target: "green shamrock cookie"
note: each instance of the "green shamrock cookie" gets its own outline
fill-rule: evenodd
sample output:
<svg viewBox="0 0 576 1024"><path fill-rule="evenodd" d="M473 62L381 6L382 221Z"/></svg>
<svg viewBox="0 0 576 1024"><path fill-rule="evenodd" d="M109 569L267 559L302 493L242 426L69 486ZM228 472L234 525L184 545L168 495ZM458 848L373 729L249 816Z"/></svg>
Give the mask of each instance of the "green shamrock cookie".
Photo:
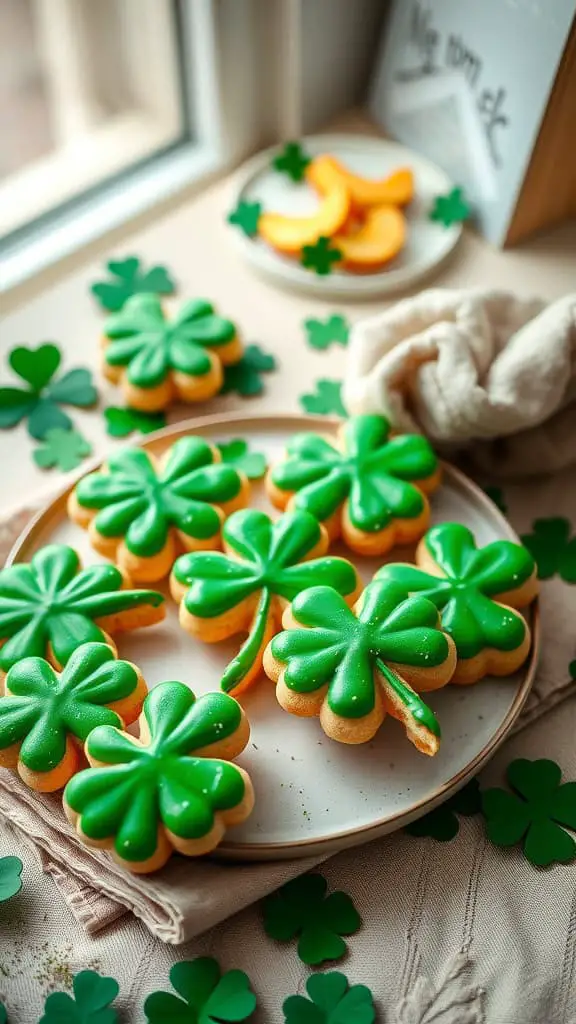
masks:
<svg viewBox="0 0 576 1024"><path fill-rule="evenodd" d="M384 565L376 574L376 579L392 581L402 587L406 594L419 593L431 600L441 612L443 629L453 637L458 654L458 663L452 682L471 684L487 674L506 675L516 671L528 654L530 643L530 630L522 615L515 610L526 606L534 597L537 591L534 560L524 547L507 540L495 541L479 549L470 530L461 524L445 523L428 530L418 549L416 559L419 567L405 564Z"/></svg>
<svg viewBox="0 0 576 1024"><path fill-rule="evenodd" d="M223 526L223 539L226 552L199 552L181 556L175 563L171 579L173 598L181 600L180 621L184 629L201 638L222 640L240 633L248 632L247 639L222 676L221 688L238 695L261 676L263 651L270 638L280 627L283 608L303 589L315 583L327 583L348 598L357 591L357 574L352 565L344 559L325 555L329 544L326 534L314 517L305 512L287 513L274 523L265 513L250 508L234 513Z"/></svg>
<svg viewBox="0 0 576 1024"><path fill-rule="evenodd" d="M155 591L124 589L124 578L116 567L109 565L92 565L82 570L77 552L65 545L52 544L41 548L28 563L18 563L0 570L0 669L5 672L23 658L30 656L47 657L57 666L64 664L79 645L92 641L107 642L106 630L113 633L151 624L163 618L165 613L164 597Z"/></svg>
<svg viewBox="0 0 576 1024"><path fill-rule="evenodd" d="M86 754L92 767L74 776L65 788L64 799L65 811L85 843L108 847L117 861L134 873L154 872L165 864L173 850L192 857L212 851L222 840L227 826L242 822L251 812L254 798L248 774L228 761L243 750L249 738L249 726L236 700L224 693L207 693L198 698L182 682L172 681L156 685L145 700L140 723L140 740L109 725L93 729L86 743Z"/></svg>
<svg viewBox="0 0 576 1024"><path fill-rule="evenodd" d="M136 667L127 662L116 660L114 653L107 644L89 643L76 648L60 675L48 662L38 657L23 658L8 671L4 686L5 696L0 699L0 765L18 771L24 782L33 789L49 792L61 789L78 769L82 760L82 745L93 728L107 724L121 727L134 721L139 715L146 686Z"/></svg>
<svg viewBox="0 0 576 1024"><path fill-rule="evenodd" d="M329 960L337 960L345 954L347 947L343 938L356 932L361 926L361 919L350 897L340 890L326 895L327 883L322 875L316 873L303 875L290 881L264 900L263 907L265 932L272 938L285 943L299 935L298 956L306 965L315 966Z"/></svg>

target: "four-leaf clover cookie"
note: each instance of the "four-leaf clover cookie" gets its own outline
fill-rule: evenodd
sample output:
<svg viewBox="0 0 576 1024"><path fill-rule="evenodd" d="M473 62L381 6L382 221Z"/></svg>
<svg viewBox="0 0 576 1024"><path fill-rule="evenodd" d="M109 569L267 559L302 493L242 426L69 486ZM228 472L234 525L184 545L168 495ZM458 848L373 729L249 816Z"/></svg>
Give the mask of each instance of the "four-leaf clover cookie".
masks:
<svg viewBox="0 0 576 1024"><path fill-rule="evenodd" d="M315 586L301 592L283 615L284 630L273 638L264 654L264 667L269 677L276 682L276 696L281 706L290 713L300 716L319 716L322 729L332 739L346 743L363 743L373 738L388 712L404 724L408 738L423 753L434 756L440 745L440 728L434 715L416 692L438 689L450 681L457 656L452 639L440 629L440 617L435 606L424 597L406 597L397 585L373 581L368 585L352 610L334 589L324 586Z"/></svg>
<svg viewBox="0 0 576 1024"><path fill-rule="evenodd" d="M437 458L427 440L419 435L391 435L390 425L384 417L373 415L351 417L341 428L336 442L314 433L297 433L288 446L286 458L271 468L267 478L267 489L272 502L281 509L288 506L308 511L324 523L332 540L341 535L351 549L362 554L384 554L396 544L408 544L420 538L429 524L429 505L426 495L436 489L440 480L440 470Z"/></svg>
<svg viewBox="0 0 576 1024"><path fill-rule="evenodd" d="M171 578L171 590L175 600L180 601L180 622L185 630L207 642L217 642L247 631L248 636L237 655L228 666L221 680L222 690L236 694L242 692L261 676L263 652L269 640L281 627L282 613L287 604L303 589L317 582L329 585L352 602L358 591L358 578L355 568L345 559L326 555L329 541L325 531L315 518L306 512L287 513L274 523L263 511L245 509L234 514L225 523L222 534L225 552L201 552L181 556L175 563Z"/></svg>
<svg viewBox="0 0 576 1024"><path fill-rule="evenodd" d="M139 448L119 450L111 455L100 471L89 474L77 484L68 501L68 514L77 523L88 530L91 543L100 553L116 562L137 581L159 581L169 573L177 554L183 550L220 548L220 531L225 515L245 505L249 495L249 484L245 475L230 465L222 464L219 450L199 437L189 436L177 440L159 459Z"/></svg>
<svg viewBox="0 0 576 1024"><path fill-rule="evenodd" d="M191 857L209 853L221 842L227 827L244 821L253 809L254 795L250 778L242 768L229 762L247 746L250 727L238 703L228 694L209 692L197 698L182 682L172 681L158 684L146 698L140 720L140 739L111 726L98 727L91 732L84 747L91 766L70 779L64 794L65 812L86 845L109 848L115 860L133 873L148 873L163 867L174 850Z"/></svg>
<svg viewBox="0 0 576 1024"><path fill-rule="evenodd" d="M135 721L140 712L147 689L139 670L129 662L115 660L115 653L106 644L88 643L77 648L59 675L47 661L39 657L23 658L9 670L4 682L4 695L0 700L0 766L17 771L27 786L42 792L52 792L62 788L83 763L82 746L92 729L105 725L122 727Z"/></svg>
<svg viewBox="0 0 576 1024"><path fill-rule="evenodd" d="M127 405L148 412L160 411L168 407L173 400L196 402L210 398L220 390L223 382L223 366L237 363L242 355L242 347L234 323L217 315L212 305L204 300L192 300L183 304L172 320L166 318L161 301L156 294L136 294L128 299L121 311L107 320L104 326L103 351L103 372L110 381L120 384Z"/></svg>
<svg viewBox="0 0 576 1024"><path fill-rule="evenodd" d="M470 685L489 674L503 676L516 672L528 655L531 639L530 630L523 616L516 610L527 606L537 594L538 585L534 560L526 548L507 540L497 540L479 549L470 530L462 524L446 523L431 528L421 541L416 554L417 566L405 564L390 564L382 567L376 575L377 579L394 582L403 588L406 594L420 594L431 600L441 613L442 627L454 640L459 658L452 682Z"/></svg>
<svg viewBox="0 0 576 1024"><path fill-rule="evenodd" d="M65 545L52 544L39 549L29 563L18 563L0 570L0 672L6 672L21 659L30 656L45 657L57 668L63 666L79 645L89 642L106 642L113 646L109 635L156 623L165 617L165 603L162 595L154 591L125 589L126 579L116 566L101 564L82 569L77 551Z"/></svg>

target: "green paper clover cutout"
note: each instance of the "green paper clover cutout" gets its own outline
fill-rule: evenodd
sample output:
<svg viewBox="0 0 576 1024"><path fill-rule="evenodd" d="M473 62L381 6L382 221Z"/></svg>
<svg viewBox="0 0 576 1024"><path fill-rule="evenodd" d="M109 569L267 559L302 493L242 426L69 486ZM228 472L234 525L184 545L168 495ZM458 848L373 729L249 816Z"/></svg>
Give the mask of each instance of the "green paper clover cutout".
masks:
<svg viewBox="0 0 576 1024"><path fill-rule="evenodd" d="M0 857L0 903L7 901L18 893L22 887L22 882L21 875L23 868L22 861L16 856Z"/></svg>
<svg viewBox="0 0 576 1024"><path fill-rule="evenodd" d="M366 532L379 532L395 518L417 518L425 509L425 498L412 481L423 481L435 473L438 465L437 458L427 440L420 435L400 435L391 437L391 426L383 416L353 416L342 425L342 448L314 433L297 433L287 445L287 458L272 468L271 481L281 490L295 492L294 507L305 509L322 521L327 519L347 500L347 513L354 527Z"/></svg>
<svg viewBox="0 0 576 1024"><path fill-rule="evenodd" d="M301 395L299 399L300 404L305 412L318 415L334 415L346 417L347 413L341 397L342 382L328 379L321 379L315 382L315 393Z"/></svg>
<svg viewBox="0 0 576 1024"><path fill-rule="evenodd" d="M182 682L171 681L157 684L144 701L143 711L150 736L147 744L135 743L130 735L107 725L92 729L85 747L90 760L99 764L77 774L68 782L64 794L65 803L76 817L82 834L94 840L112 840L115 854L126 863L146 862L156 854L161 834L169 846L165 854L166 861L173 847L185 853L190 841L205 837L215 828L216 814L231 811L245 799L246 785L242 771L230 762L207 757L204 748L221 743L237 731L241 723L241 710L236 701L225 693L209 692L198 698Z"/></svg>
<svg viewBox="0 0 576 1024"><path fill-rule="evenodd" d="M238 654L227 667L220 681L223 691L234 693L254 665L261 662L263 648L279 616L275 598L288 603L302 590L318 582L328 584L344 595L349 595L356 590L356 573L352 565L344 559L326 555L306 560L310 552L321 542L322 532L317 520L307 512L288 512L274 522L263 512L253 509L243 509L232 514L224 524L222 535L226 552L194 552L180 556L175 563L172 574L179 585L189 587L183 599L184 608L193 616L207 619L226 614L244 604L246 613L241 629L247 628L248 635ZM229 636L238 633L238 616L233 616Z"/></svg>
<svg viewBox="0 0 576 1024"><path fill-rule="evenodd" d="M489 485L484 488L485 494L489 497L501 512L506 516L508 512L508 508L502 488L494 485Z"/></svg>
<svg viewBox="0 0 576 1024"><path fill-rule="evenodd" d="M119 714L107 706L134 695L139 685L139 674L131 663L116 660L114 653L107 644L90 643L77 647L59 675L50 664L40 657L26 657L11 667L5 679L6 695L0 701L0 751L20 743L17 762L33 772L44 773L53 771L64 759L70 737L83 743L94 728L105 725L122 727L123 721Z"/></svg>
<svg viewBox="0 0 576 1024"><path fill-rule="evenodd" d="M98 396L89 370L80 368L71 370L55 380L54 376L61 362L61 353L57 346L47 343L35 349L19 346L10 352L8 360L13 371L26 382L29 388L0 387L0 429L12 428L26 418L29 435L38 440L44 439L50 429L57 428L68 430L72 428L72 421L59 405L70 405L83 408L95 405Z"/></svg>
<svg viewBox="0 0 576 1024"><path fill-rule="evenodd" d="M176 289L175 283L170 273L166 267L161 265L151 267L149 271L143 271L140 259L136 257L128 257L122 260L107 262L106 267L112 277L111 281L98 282L91 286L91 291L103 309L109 312L116 312L120 311L128 299L136 294L149 293L160 295L172 295Z"/></svg>
<svg viewBox="0 0 576 1024"><path fill-rule="evenodd" d="M7 1024L8 1020L7 1012L4 1004L0 1003L0 1024Z"/></svg>
<svg viewBox="0 0 576 1024"><path fill-rule="evenodd" d="M562 769L553 761L546 759L533 760L517 759L509 764L507 771L507 780L514 793L497 787L482 792L482 808L486 821L487 836L497 846L508 847L523 842L523 855L536 867L547 867L554 863L565 863L576 858L576 842L561 826L576 831L576 782L561 783Z"/></svg>
<svg viewBox="0 0 576 1024"><path fill-rule="evenodd" d="M248 237L252 237L257 233L258 227L258 222L262 212L262 204L259 202L250 202L243 200L237 204L235 209L228 214L227 219L228 223L236 226Z"/></svg>
<svg viewBox="0 0 576 1024"><path fill-rule="evenodd" d="M472 816L480 812L481 808L481 798L478 780L474 778L453 796L427 814L406 826L405 831L416 837L430 837L440 842L447 842L455 838L459 831L459 821L457 815Z"/></svg>
<svg viewBox="0 0 576 1024"><path fill-rule="evenodd" d="M299 182L303 180L306 169L311 162L311 158L303 149L299 142L289 141L285 145L281 152L276 155L272 161L272 166L278 171L285 174L295 182Z"/></svg>
<svg viewBox="0 0 576 1024"><path fill-rule="evenodd" d="M575 660L571 661L569 665L569 673L572 680L576 681L576 658Z"/></svg>
<svg viewBox="0 0 576 1024"><path fill-rule="evenodd" d="M148 453L141 449L122 449L109 455L104 470L89 474L78 482L75 492L78 503L84 508L97 510L93 521L98 532L105 537L123 538L127 548L137 556L151 556L163 550L174 528L195 539L205 540L218 536L222 515L216 507L237 497L242 487L241 479L234 467L215 461L212 447L198 436L182 437L172 445L167 461L157 469Z"/></svg>
<svg viewBox="0 0 576 1024"><path fill-rule="evenodd" d="M302 266L313 271L321 276L329 275L332 271L332 265L341 261L343 257L342 252L337 248L332 246L330 237L325 236L320 236L314 244L303 246L302 250L301 261Z"/></svg>
<svg viewBox="0 0 576 1024"><path fill-rule="evenodd" d="M442 615L442 628L453 637L460 659L473 658L486 648L501 651L514 651L524 643L527 625L521 614L497 601L497 595L511 593L522 586L534 573L534 560L526 548L507 540L495 541L478 549L472 532L462 524L444 523L429 530L422 541L438 568L438 575L408 564L391 564L383 566L376 574L376 579L396 582L407 593L420 593L434 603Z"/></svg>
<svg viewBox="0 0 576 1024"><path fill-rule="evenodd" d="M465 199L462 188L453 188L451 192L444 196L439 196L435 198L434 205L429 214L429 219L440 223L445 227L449 227L456 223L460 223L469 219L471 215L471 210L470 206Z"/></svg>
<svg viewBox="0 0 576 1024"><path fill-rule="evenodd" d="M333 314L324 321L312 318L305 320L304 325L309 346L318 350L326 350L333 342L344 346L348 345L350 326L345 316L337 314Z"/></svg>
<svg viewBox="0 0 576 1024"><path fill-rule="evenodd" d="M259 345L252 344L247 346L241 359L235 365L224 366L224 379L220 394L226 394L234 392L243 397L251 397L262 393L264 385L260 374L271 372L277 369L277 363L274 355L264 352Z"/></svg>
<svg viewBox="0 0 576 1024"><path fill-rule="evenodd" d="M146 606L157 607L164 602L163 595L152 590L123 589L124 581L121 572L111 564L100 564L81 569L78 553L66 545L46 545L36 552L29 563L18 563L0 570L0 669L6 672L20 660L29 656L46 657L50 651L58 664L64 665L79 645L91 642L106 642L105 634L97 623L101 619Z"/></svg>
<svg viewBox="0 0 576 1024"><path fill-rule="evenodd" d="M47 431L43 444L33 451L33 459L40 468L47 469L56 467L65 473L78 467L84 458L92 453L92 446L77 430L54 427Z"/></svg>
<svg viewBox="0 0 576 1024"><path fill-rule="evenodd" d="M256 480L264 476L267 466L266 456L261 453L250 451L246 440L238 438L225 443L220 443L216 446L220 452L223 462L233 465L237 469L243 472L249 480Z"/></svg>
<svg viewBox="0 0 576 1024"><path fill-rule="evenodd" d="M266 898L263 903L264 928L268 936L280 942L286 942L298 937L298 956L306 965L315 966L329 960L341 959L348 948L342 936L352 935L361 927L362 921L349 895L341 891L334 892L327 896L327 881L321 874L314 873L301 876L290 881L277 891Z"/></svg>
<svg viewBox="0 0 576 1024"><path fill-rule="evenodd" d="M533 524L533 532L522 536L521 540L536 560L539 578L545 580L557 574L567 583L576 583L576 535L570 539L571 527L569 520L563 517L537 518Z"/></svg>
<svg viewBox="0 0 576 1024"><path fill-rule="evenodd" d="M306 988L309 998L299 995L290 996L283 1002L283 1011L286 1024L373 1024L376 1015L371 991L364 985L349 986L347 977L339 972L312 975L306 982Z"/></svg>
<svg viewBox="0 0 576 1024"><path fill-rule="evenodd" d="M119 992L119 986L116 980L110 977L105 977L92 970L85 970L73 977L73 997L66 993L60 992L52 993L45 1001L44 1014L38 1024L117 1024L118 1018L117 1011L110 1005L116 998Z"/></svg>
<svg viewBox="0 0 576 1024"><path fill-rule="evenodd" d="M166 416L163 412L149 413L128 408L114 407L109 407L104 410L106 425L106 431L109 436L116 437L125 437L135 431L145 434L161 429L166 426Z"/></svg>
<svg viewBox="0 0 576 1024"><path fill-rule="evenodd" d="M253 1014L258 1000L251 989L249 977L241 970L233 970L222 973L216 960L209 957L200 957L192 961L185 961L174 964L170 971L170 981L178 996L165 992L155 992L147 997L144 1008L148 1024L215 1024L225 1024L245 1021Z"/></svg>
<svg viewBox="0 0 576 1024"><path fill-rule="evenodd" d="M166 319L160 298L156 295L146 293L134 295L127 300L120 312L108 318L103 326L107 344L104 351L105 362L112 367L124 367L130 384L143 389L159 387L172 372L201 377L210 372L213 364L209 353L231 342L236 337L236 328L232 322L215 314L213 306L205 300L197 299L183 303L172 320Z"/></svg>

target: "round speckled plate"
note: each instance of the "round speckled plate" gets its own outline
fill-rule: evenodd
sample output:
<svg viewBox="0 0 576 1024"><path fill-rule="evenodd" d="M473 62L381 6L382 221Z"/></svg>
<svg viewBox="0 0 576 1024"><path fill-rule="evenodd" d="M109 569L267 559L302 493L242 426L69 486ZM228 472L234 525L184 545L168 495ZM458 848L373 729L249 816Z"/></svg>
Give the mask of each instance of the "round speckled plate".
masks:
<svg viewBox="0 0 576 1024"><path fill-rule="evenodd" d="M440 752L433 760L421 754L407 741L403 729L389 716L374 741L360 747L349 747L328 740L316 719L301 720L282 711L275 701L274 686L264 678L243 700L252 728L251 741L238 762L251 772L257 796L256 808L249 820L231 832L218 853L234 859L259 860L333 852L395 830L433 808L473 776L503 741L522 708L534 676L539 640L537 605L531 609L534 642L530 659L519 673L504 680L486 679L471 688L447 687L426 698L440 719L443 736ZM150 687L167 678L182 679L198 693L217 688L222 670L236 648L233 642L206 646L180 630L175 605L170 600L167 619L159 626L119 637L120 656L138 663ZM242 436L271 460L279 457L289 437L298 430L313 430L333 435L337 421L305 416L251 417L235 416L210 417L166 429L144 439L141 446L159 453L183 433L198 433L215 442ZM443 485L432 498L433 522L458 521L470 526L481 545L498 538L518 539L495 505L464 475L447 465ZM66 519L66 490L35 518L15 546L10 561L28 560L37 548L51 541L76 546L86 564L101 559L89 546L85 532ZM376 559L354 559L367 582L380 563ZM262 484L254 487L254 504L271 511ZM409 552L397 551L394 556L405 559Z"/></svg>

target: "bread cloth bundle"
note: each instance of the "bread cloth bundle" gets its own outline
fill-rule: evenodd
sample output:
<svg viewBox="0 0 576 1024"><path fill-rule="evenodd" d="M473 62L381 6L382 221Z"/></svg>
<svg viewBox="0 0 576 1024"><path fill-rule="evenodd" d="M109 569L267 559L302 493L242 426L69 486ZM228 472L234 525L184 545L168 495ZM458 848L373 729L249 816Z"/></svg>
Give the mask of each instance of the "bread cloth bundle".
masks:
<svg viewBox="0 0 576 1024"><path fill-rule="evenodd" d="M509 477L556 471L576 462L576 292L548 305L537 299L524 299L507 292L482 289L460 290L432 289L402 301L378 315L358 322L353 328L343 395L349 413L381 413L388 417L399 432L421 432L450 454L467 448L477 465L491 473Z"/></svg>

